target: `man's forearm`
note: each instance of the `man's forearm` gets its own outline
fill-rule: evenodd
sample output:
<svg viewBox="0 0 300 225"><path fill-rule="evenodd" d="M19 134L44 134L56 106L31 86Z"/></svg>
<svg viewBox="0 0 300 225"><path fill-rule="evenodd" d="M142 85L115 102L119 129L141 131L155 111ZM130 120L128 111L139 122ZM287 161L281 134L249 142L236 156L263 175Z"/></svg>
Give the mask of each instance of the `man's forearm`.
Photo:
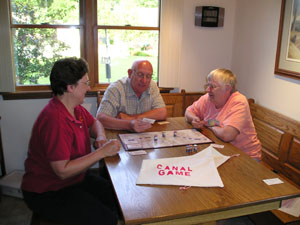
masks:
<svg viewBox="0 0 300 225"><path fill-rule="evenodd" d="M152 110L136 115L136 118L140 118L138 119L145 118L150 118L156 120L165 120L167 117L167 111L165 107L161 108L153 109Z"/></svg>
<svg viewBox="0 0 300 225"><path fill-rule="evenodd" d="M108 129L121 130L129 130L131 129L130 124L130 120L125 120L112 117L104 113L100 113L97 115L97 119L101 122L104 127Z"/></svg>

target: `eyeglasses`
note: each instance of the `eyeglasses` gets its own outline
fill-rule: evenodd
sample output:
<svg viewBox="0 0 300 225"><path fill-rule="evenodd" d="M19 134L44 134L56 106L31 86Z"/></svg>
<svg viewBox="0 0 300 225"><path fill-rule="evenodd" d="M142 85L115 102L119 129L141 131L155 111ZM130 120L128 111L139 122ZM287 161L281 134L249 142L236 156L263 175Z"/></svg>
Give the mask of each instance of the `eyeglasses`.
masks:
<svg viewBox="0 0 300 225"><path fill-rule="evenodd" d="M138 72L134 70L134 71L139 79L144 79L142 78L146 77L146 80L151 80L152 78L152 74L145 74L141 72Z"/></svg>
<svg viewBox="0 0 300 225"><path fill-rule="evenodd" d="M80 82L78 83L82 83L86 85L87 86L91 85L90 84L90 80L89 80L85 82Z"/></svg>
<svg viewBox="0 0 300 225"><path fill-rule="evenodd" d="M208 88L213 89L211 90L218 88L216 87L221 87L214 84L208 83L204 85L205 90Z"/></svg>

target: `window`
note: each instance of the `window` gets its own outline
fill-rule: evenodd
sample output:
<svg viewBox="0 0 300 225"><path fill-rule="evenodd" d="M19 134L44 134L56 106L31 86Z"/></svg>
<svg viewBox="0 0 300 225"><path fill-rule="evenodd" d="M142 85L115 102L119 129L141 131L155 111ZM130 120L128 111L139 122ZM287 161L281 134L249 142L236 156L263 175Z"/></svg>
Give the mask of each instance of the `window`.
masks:
<svg viewBox="0 0 300 225"><path fill-rule="evenodd" d="M136 58L146 58L152 63L154 72L152 77L157 80L158 61L159 17L160 0L154 0L31 0L10 0L11 23L16 79L16 90L42 90L49 89L49 76L53 63L58 59L71 56L83 57L88 61L90 68L89 76L93 86L98 88L127 75L127 70Z"/></svg>
<svg viewBox="0 0 300 225"><path fill-rule="evenodd" d="M99 83L113 82L126 75L127 70L134 60L141 57L149 60L153 66L153 78L157 81L158 40L159 38L159 1L155 0L109 0L97 0L98 10L97 16L98 26L98 56L99 74L98 79Z"/></svg>

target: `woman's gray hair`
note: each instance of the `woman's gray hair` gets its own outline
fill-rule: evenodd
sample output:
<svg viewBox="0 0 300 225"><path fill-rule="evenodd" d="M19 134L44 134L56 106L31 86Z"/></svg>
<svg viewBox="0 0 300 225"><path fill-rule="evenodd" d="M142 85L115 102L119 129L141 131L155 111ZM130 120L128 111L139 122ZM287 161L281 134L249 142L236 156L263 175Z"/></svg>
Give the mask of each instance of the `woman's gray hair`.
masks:
<svg viewBox="0 0 300 225"><path fill-rule="evenodd" d="M220 69L216 69L210 72L207 77L207 81L215 80L221 84L226 85L230 85L232 88L231 94L232 93L236 91L236 83L237 85L236 75L232 73L233 72L227 69L218 68Z"/></svg>

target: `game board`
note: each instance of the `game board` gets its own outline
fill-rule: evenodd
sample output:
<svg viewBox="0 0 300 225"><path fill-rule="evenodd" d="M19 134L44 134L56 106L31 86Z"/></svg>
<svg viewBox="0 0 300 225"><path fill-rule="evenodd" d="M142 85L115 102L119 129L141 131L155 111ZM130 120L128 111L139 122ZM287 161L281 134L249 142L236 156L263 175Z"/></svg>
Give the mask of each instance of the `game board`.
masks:
<svg viewBox="0 0 300 225"><path fill-rule="evenodd" d="M119 134L120 139L126 151L127 150L134 150L158 148L177 146L196 144L208 143L212 142L211 140L195 129L183 129L183 130L151 132L137 133Z"/></svg>

